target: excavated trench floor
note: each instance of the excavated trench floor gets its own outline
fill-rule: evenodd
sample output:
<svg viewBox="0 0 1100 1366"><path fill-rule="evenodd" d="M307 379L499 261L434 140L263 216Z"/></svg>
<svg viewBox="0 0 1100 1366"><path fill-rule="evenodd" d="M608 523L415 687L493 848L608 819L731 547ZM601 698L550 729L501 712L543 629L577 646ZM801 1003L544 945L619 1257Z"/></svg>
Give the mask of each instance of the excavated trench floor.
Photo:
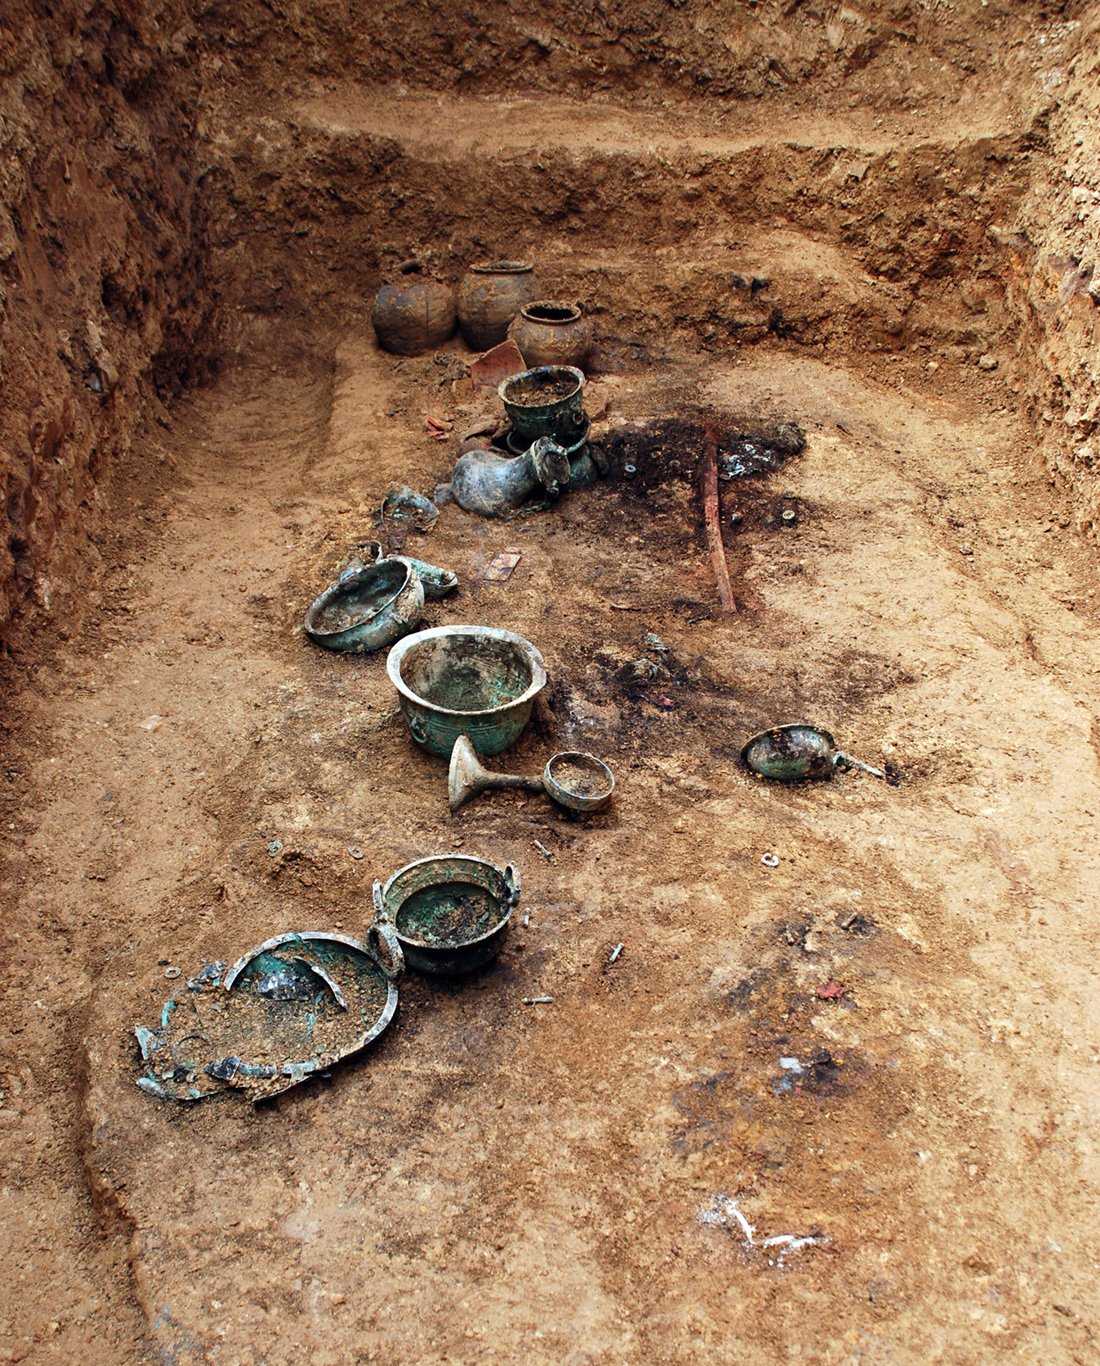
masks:
<svg viewBox="0 0 1100 1366"><path fill-rule="evenodd" d="M741 612L720 615L690 479L663 477L642 492L619 473L531 518L494 524L447 505L431 535L408 534L404 550L454 569L460 591L427 611L426 624L475 621L520 631L544 652L552 681L522 741L497 766L534 774L558 748L590 748L614 766L620 787L607 814L573 821L538 797L496 792L448 814L444 765L415 748L396 714L383 656L350 659L313 649L298 630L304 610L358 542L375 535L373 513L393 480L429 491L450 473L454 445L425 436L425 414L468 417L479 404L450 378L462 348L400 362L360 336L276 353L258 332L243 363L182 402L114 485L120 516L105 570L103 609L82 636L37 641L13 705L10 831L21 841L20 898L3 1007L22 1061L0 1114L14 1158L0 1202L8 1234L0 1359L193 1363L873 1361L1090 1361L1095 1355L1097 1016L1096 848L1095 576L993 389L946 399L797 355L696 356L590 383L587 405L605 436L700 407L740 420L800 422L807 449L772 476L723 486L746 512L725 534ZM138 1091L134 1024L155 1022L167 990L164 962L190 970L292 927L363 931L372 883L411 859L457 848L521 866L526 912L494 968L457 985L406 977L396 1022L366 1055L257 1109L235 1095L184 1108ZM853 753L901 772L897 787L858 774L792 787L752 779L735 761L741 741L764 724L806 717L827 725ZM481 577L492 556L514 546L524 555L506 584Z"/></svg>

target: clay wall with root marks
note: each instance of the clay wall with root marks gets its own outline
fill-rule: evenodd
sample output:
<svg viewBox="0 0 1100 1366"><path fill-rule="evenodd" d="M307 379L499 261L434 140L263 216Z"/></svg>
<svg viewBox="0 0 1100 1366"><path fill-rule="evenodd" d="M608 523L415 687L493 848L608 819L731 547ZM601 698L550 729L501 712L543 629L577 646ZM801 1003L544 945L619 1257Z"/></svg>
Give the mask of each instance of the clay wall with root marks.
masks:
<svg viewBox="0 0 1100 1366"><path fill-rule="evenodd" d="M474 0L444 7L425 0L313 0L308 4L221 1L203 7L202 30L232 72L265 89L282 94L296 82L345 78L363 87L404 86L437 91L638 95L672 93L680 96L751 100L804 87L816 96L874 94L885 107L914 108L945 83L978 89L1006 77L994 67L1003 47L1004 25L1018 22L1007 8L1002 16L973 0L948 5L905 0L865 5L799 0L610 0L573 4L565 0Z"/></svg>
<svg viewBox="0 0 1100 1366"><path fill-rule="evenodd" d="M12 0L0 24L0 318L4 395L0 419L0 480L6 519L0 547L0 635L21 604L46 611L94 577L95 541L111 524L104 476L163 398L206 375L219 349L232 349L240 314L364 329L383 268L423 248L455 279L476 255L547 249L546 289L576 300L644 359L674 337L712 349L761 343L838 355L933 345L970 364L991 347L1018 351L1018 392L1030 404L1051 469L1072 484L1083 530L1093 531L1100 507L1096 306L1100 291L1100 120L1097 110L1099 21L1084 5L1050 19L1035 6L884 4L869 8L772 0L753 5L645 0L586 6L478 1L447 11L416 1L317 0L304 6L176 0L66 0L59 8ZM534 133L517 135L515 98L536 96ZM569 126L577 111L616 124L610 146L601 129ZM486 109L499 121L499 148L484 141ZM893 141L883 123L917 131Z"/></svg>
<svg viewBox="0 0 1100 1366"><path fill-rule="evenodd" d="M1030 189L1008 244L1012 255L1010 303L1019 324L1018 349L1021 389L1029 404L1042 449L1053 478L1070 489L1080 531L1095 540L1100 530L1100 15L1095 6L1072 5L1048 23L1037 27L1031 47L1040 117L1045 130L1047 155L1036 160Z"/></svg>
<svg viewBox="0 0 1100 1366"><path fill-rule="evenodd" d="M102 488L104 475L152 404L202 375L211 311L203 280L204 224L196 192L193 149L197 83L181 29L185 4L74 0L48 5L12 0L0 12L0 357L3 401L0 405L0 485L5 519L0 547L0 634L21 605L56 611L65 597L76 616L97 559L92 540L111 519Z"/></svg>

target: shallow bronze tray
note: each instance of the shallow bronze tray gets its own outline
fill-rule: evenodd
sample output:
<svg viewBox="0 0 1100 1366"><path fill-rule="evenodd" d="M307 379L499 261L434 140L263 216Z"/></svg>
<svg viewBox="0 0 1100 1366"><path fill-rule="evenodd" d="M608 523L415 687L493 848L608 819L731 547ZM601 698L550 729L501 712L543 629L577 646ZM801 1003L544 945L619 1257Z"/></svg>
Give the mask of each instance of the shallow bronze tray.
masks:
<svg viewBox="0 0 1100 1366"><path fill-rule="evenodd" d="M269 939L239 959L220 982L225 964L211 964L164 1004L159 1030L135 1029L146 1068L137 1085L151 1095L190 1102L229 1088L246 1091L254 1101L277 1095L366 1047L384 1031L396 1012L398 997L396 981L403 963L391 926L375 923L366 944L346 936L315 932L287 933Z"/></svg>

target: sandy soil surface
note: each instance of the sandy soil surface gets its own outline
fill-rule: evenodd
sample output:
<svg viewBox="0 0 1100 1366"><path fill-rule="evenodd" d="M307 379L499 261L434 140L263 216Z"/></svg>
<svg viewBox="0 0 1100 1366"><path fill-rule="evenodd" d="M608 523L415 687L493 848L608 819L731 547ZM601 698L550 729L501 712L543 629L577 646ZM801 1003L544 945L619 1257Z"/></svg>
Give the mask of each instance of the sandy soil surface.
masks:
<svg viewBox="0 0 1100 1366"><path fill-rule="evenodd" d="M919 111L873 107L847 110L787 108L782 136L777 139L775 110L750 106L693 106L666 100L654 109L626 106L608 99L569 100L509 95L491 99L419 92L370 91L330 85L323 94L312 94L292 102L293 113L322 129L387 138L417 146L421 155L447 160L474 153L499 159L534 150L566 149L591 157L593 153L676 151L682 155L729 156L757 146L771 152L777 143L818 149L855 148L874 154L944 141L958 145L981 137L999 137L1024 117L1017 98L1007 91L988 90L964 102L945 96L923 103Z"/></svg>
<svg viewBox="0 0 1100 1366"><path fill-rule="evenodd" d="M430 440L423 419L474 414L457 342L435 357L399 362L356 337L280 352L255 339L251 361L181 404L115 486L123 507L103 609L80 638L42 636L8 671L5 920L5 1228L0 1359L241 1363L847 1361L1095 1360L1096 1290L1097 945L1095 572L1026 452L994 382L937 398L904 382L787 356L690 360L591 383L587 405L603 431L704 405L736 430L764 419L801 422L808 448L771 478L723 485L726 540L741 612L720 616L690 477L695 445L646 493L620 473L532 518L493 524L447 506L431 536L407 535L405 550L456 570L458 595L427 607L426 623L479 622L518 630L543 651L552 680L522 741L494 766L535 774L558 748L589 748L612 764L620 786L608 812L577 821L533 795L495 793L448 814L444 767L407 738L381 656L354 660L316 650L299 632L305 608L374 525L373 511L394 479L428 491L449 473L454 443ZM520 865L525 893L508 948L481 977L449 986L408 975L396 1020L369 1053L265 1106L232 1095L187 1108L139 1092L133 1026L157 1022L169 967L230 958L284 928L363 931L372 880L419 856L457 849ZM855 754L898 771L896 787L856 773L806 785L771 785L738 767L739 745L763 724L804 717L824 723ZM514 545L524 556L507 584L483 581L487 560Z"/></svg>

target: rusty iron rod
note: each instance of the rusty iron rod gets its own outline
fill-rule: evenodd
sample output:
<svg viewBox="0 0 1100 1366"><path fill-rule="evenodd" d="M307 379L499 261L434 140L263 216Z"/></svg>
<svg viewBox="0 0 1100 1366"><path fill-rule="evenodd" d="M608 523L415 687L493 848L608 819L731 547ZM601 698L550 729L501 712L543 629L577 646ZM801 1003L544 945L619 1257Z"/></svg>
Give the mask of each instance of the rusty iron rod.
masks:
<svg viewBox="0 0 1100 1366"><path fill-rule="evenodd" d="M722 610L726 612L737 612L737 605L732 590L721 532L720 521L717 470L717 436L709 427L705 435L703 455L700 460L700 470L707 537Z"/></svg>

